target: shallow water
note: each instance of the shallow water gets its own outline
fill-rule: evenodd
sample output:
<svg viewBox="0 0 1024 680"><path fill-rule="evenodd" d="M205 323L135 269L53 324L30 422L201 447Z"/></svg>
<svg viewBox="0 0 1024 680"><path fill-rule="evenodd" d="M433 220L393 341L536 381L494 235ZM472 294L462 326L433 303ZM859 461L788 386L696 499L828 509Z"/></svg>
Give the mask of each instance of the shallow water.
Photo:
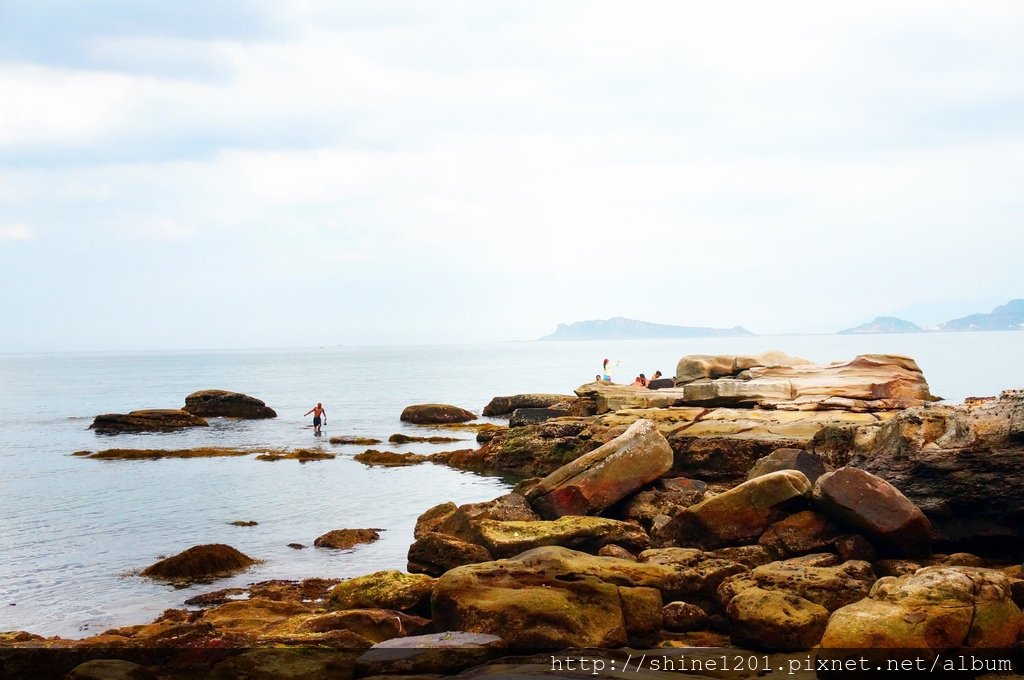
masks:
<svg viewBox="0 0 1024 680"><path fill-rule="evenodd" d="M935 393L954 401L1024 385L1024 333L1000 333L857 336L790 336L679 340L503 344L437 347L396 347L190 352L0 355L0 630L26 629L43 635L86 636L117 625L143 622L199 592L274 578L345 577L385 568L403 568L415 518L425 509L442 501L472 502L493 498L509 487L505 481L428 464L409 468L368 468L350 459L364 447L329 446L329 436L358 434L385 439L394 432L441 433L399 423L401 408L412 403L445 401L479 411L492 395L522 392L565 392L593 378L605 356L621 360L615 378L629 383L637 372L672 374L678 357L694 353L753 353L775 348L817 361L847 359L862 352L898 352L916 357ZM186 394L202 388L231 389L258 396L278 411L278 419L260 421L211 420L211 427L176 433L105 436L86 430L94 414L143 408L180 407ZM194 544L226 542L265 562L237 577L179 591L130 573ZM145 461L100 461L71 457L73 451L112 448L180 448L201 445L256 445L320 447L340 455L337 459L303 464L293 461L259 462L252 457ZM328 530L347 527L385 528L380 541L348 551L287 548L288 542L307 544ZM328 414L324 437L316 440L305 412L321 400ZM444 433L467 438L465 444L379 446L423 453L474 445L472 433ZM233 520L256 520L257 527L230 527Z"/></svg>

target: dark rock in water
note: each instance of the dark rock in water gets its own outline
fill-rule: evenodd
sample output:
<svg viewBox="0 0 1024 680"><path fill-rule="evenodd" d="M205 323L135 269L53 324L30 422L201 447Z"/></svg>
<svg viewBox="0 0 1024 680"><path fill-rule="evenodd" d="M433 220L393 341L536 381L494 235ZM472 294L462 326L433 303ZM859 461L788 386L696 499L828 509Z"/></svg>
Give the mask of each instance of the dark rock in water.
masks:
<svg viewBox="0 0 1024 680"><path fill-rule="evenodd" d="M247 527L258 526L258 522L254 521L247 521L237 520L235 521L229 522L230 525L238 527Z"/></svg>
<svg viewBox="0 0 1024 680"><path fill-rule="evenodd" d="M406 407L399 418L403 421L418 424L441 424L469 422L476 419L476 415L465 409L456 406L441 404L421 404Z"/></svg>
<svg viewBox="0 0 1024 680"><path fill-rule="evenodd" d="M174 556L161 560L142 571L141 575L160 579L192 581L230 574L251 567L256 561L232 547L224 544L205 544L190 548Z"/></svg>
<svg viewBox="0 0 1024 680"><path fill-rule="evenodd" d="M457 442L465 440L459 438L442 436L412 436L399 433L395 433L389 437L388 441L395 444L418 443L430 443L434 444L451 443Z"/></svg>
<svg viewBox="0 0 1024 680"><path fill-rule="evenodd" d="M675 386L673 378L660 378L658 379L649 381L647 387L652 390L656 390L669 388L673 388Z"/></svg>
<svg viewBox="0 0 1024 680"><path fill-rule="evenodd" d="M526 495L531 504L543 517L554 518L572 514L595 514L621 500L646 484L665 474L672 467L672 452L668 443L650 420L637 420L623 434L557 470L529 489Z"/></svg>
<svg viewBox="0 0 1024 680"><path fill-rule="evenodd" d="M1022 558L1024 535L1024 444L1019 437L1024 425L1024 390L1007 390L997 398L968 399L963 405L951 406L939 405L905 411L881 426L872 446L856 456L849 464L879 476L891 483L923 511L932 524L937 545L947 549L1011 553L1018 559Z"/></svg>
<svg viewBox="0 0 1024 680"><path fill-rule="evenodd" d="M306 547L304 544L296 543L288 543L287 547L298 550L303 549Z"/></svg>
<svg viewBox="0 0 1024 680"><path fill-rule="evenodd" d="M541 423L553 418L564 417L569 415L568 409L538 408L518 408L511 414L509 422L509 427L518 427Z"/></svg>
<svg viewBox="0 0 1024 680"><path fill-rule="evenodd" d="M329 439L329 444L340 445L352 445L371 446L381 444L382 440L370 437L354 436L336 436Z"/></svg>
<svg viewBox="0 0 1024 680"><path fill-rule="evenodd" d="M893 485L874 475L859 469L846 467L821 476L813 488L814 507L855 531L864 535L884 554L892 556L917 556L931 554L931 525L923 513Z"/></svg>
<svg viewBox="0 0 1024 680"><path fill-rule="evenodd" d="M434 674L438 677L450 677L462 670L478 666L505 653L506 645L500 637L486 634L451 631L448 632L395 638L376 644L356 660L356 677L425 674Z"/></svg>
<svg viewBox="0 0 1024 680"><path fill-rule="evenodd" d="M766 457L757 460L748 474L748 480L772 472L788 469L798 470L804 473L812 484L827 470L818 455L800 449L788 448L782 448L774 451Z"/></svg>
<svg viewBox="0 0 1024 680"><path fill-rule="evenodd" d="M483 408L482 415L486 417L493 417L508 416L518 409L525 408L549 408L556 404L577 399L574 395L552 394L521 394L517 395L495 397Z"/></svg>
<svg viewBox="0 0 1024 680"><path fill-rule="evenodd" d="M194 415L206 417L223 417L249 419L256 419L275 418L278 414L261 400L241 393L219 390L202 390L186 396L184 410Z"/></svg>
<svg viewBox="0 0 1024 680"><path fill-rule="evenodd" d="M204 419L182 410L168 409L135 410L127 414L104 414L96 416L90 428L95 430L99 433L108 433L113 434L125 432L170 431L187 428L208 426L208 422Z"/></svg>
<svg viewBox="0 0 1024 680"><path fill-rule="evenodd" d="M314 546L335 549L349 549L361 544L374 542L380 538L379 529L337 529L329 532L317 538L314 542Z"/></svg>
<svg viewBox="0 0 1024 680"><path fill-rule="evenodd" d="M407 570L411 573L423 573L438 577L453 568L467 564L486 562L493 559L492 555L482 546L466 542L454 537L430 531L420 537L409 547Z"/></svg>
<svg viewBox="0 0 1024 680"><path fill-rule="evenodd" d="M353 459L368 466L399 467L419 464L427 461L428 457L423 455L412 453L399 453L391 451L383 451L372 449L367 450L354 456Z"/></svg>

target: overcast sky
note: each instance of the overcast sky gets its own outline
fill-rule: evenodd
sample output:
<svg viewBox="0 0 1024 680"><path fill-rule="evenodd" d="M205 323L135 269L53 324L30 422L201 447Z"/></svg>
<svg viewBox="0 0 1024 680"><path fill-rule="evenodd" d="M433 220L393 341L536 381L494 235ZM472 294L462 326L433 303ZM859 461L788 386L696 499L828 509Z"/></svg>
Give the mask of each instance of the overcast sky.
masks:
<svg viewBox="0 0 1024 680"><path fill-rule="evenodd" d="M1017 2L523 2L328 2L100 0L0 0L0 351L285 346L529 339L552 332L557 322L622 316L664 323L746 327L758 333L835 330L897 309L934 323L952 306L979 312L1024 293L1021 258L1024 247L1024 4Z"/></svg>

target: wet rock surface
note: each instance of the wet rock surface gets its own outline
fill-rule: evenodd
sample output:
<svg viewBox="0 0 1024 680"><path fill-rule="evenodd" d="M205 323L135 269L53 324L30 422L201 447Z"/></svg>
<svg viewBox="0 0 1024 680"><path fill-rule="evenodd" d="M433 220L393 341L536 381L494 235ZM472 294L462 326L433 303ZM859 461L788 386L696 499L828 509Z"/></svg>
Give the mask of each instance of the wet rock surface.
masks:
<svg viewBox="0 0 1024 680"><path fill-rule="evenodd" d="M203 580L219 576L228 575L245 569L257 563L255 560L230 546L222 544L206 544L192 547L176 555L160 560L142 571L140 575L160 579L182 581L190 581Z"/></svg>
<svg viewBox="0 0 1024 680"><path fill-rule="evenodd" d="M400 417L401 421L417 424L440 424L465 423L476 419L476 415L465 409L456 406L444 404L419 404L406 407L402 412Z"/></svg>

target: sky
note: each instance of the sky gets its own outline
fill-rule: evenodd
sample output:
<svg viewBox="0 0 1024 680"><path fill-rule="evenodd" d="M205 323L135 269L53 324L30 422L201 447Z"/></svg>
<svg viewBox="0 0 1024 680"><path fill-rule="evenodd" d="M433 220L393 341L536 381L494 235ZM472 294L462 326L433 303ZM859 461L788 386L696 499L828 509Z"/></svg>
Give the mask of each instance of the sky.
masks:
<svg viewBox="0 0 1024 680"><path fill-rule="evenodd" d="M302 1L0 0L0 351L223 348L525 340L552 333L557 323L621 316L661 323L747 328L756 333L832 331L902 309L918 322L934 323L1024 296L1020 254L1024 249L1024 4L1017 2L646 2Z"/></svg>

